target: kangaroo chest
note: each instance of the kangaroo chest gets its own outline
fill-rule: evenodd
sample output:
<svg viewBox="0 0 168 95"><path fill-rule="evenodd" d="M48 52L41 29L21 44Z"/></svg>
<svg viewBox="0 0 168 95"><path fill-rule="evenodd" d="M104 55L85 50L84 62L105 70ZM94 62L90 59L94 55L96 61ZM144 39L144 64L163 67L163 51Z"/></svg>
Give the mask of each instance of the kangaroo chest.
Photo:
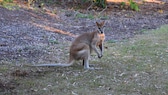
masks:
<svg viewBox="0 0 168 95"><path fill-rule="evenodd" d="M104 34L98 34L99 38L99 40L97 44L98 47L100 45L104 42L105 36Z"/></svg>

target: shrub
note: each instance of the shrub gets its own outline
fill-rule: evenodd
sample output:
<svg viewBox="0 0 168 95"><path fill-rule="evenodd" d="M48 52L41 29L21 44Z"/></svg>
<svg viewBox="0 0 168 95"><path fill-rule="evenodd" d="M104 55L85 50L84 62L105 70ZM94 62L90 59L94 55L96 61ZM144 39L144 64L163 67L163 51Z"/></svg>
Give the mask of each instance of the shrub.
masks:
<svg viewBox="0 0 168 95"><path fill-rule="evenodd" d="M132 10L139 11L139 7L137 3L132 0L129 0L130 7Z"/></svg>
<svg viewBox="0 0 168 95"><path fill-rule="evenodd" d="M96 6L104 8L106 7L106 0L93 0L96 4Z"/></svg>

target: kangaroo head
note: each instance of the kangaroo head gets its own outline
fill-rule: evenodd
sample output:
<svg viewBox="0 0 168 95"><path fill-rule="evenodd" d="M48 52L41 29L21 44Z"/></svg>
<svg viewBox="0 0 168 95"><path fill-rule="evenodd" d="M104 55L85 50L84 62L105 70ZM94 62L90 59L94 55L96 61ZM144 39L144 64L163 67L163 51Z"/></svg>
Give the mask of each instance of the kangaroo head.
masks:
<svg viewBox="0 0 168 95"><path fill-rule="evenodd" d="M103 21L99 23L97 21L96 23L98 32L102 34L104 33L104 27L105 21Z"/></svg>

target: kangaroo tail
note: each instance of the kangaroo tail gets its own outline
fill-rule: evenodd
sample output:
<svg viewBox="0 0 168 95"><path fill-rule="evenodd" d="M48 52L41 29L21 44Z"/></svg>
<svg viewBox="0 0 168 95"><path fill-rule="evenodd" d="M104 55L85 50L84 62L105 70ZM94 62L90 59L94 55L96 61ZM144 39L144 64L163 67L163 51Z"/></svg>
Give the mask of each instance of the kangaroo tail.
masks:
<svg viewBox="0 0 168 95"><path fill-rule="evenodd" d="M64 64L59 63L57 64L42 64L30 65L32 66L39 67L43 67L47 66L52 67L67 67L72 65L74 63Z"/></svg>
<svg viewBox="0 0 168 95"><path fill-rule="evenodd" d="M51 64L41 64L29 65L30 66L39 67L43 67L47 66L52 67L67 67L73 65L74 61L75 60L70 60L72 61L68 61L70 62L66 64L67 63L62 64L64 63L60 64L62 63L54 64L55 63Z"/></svg>

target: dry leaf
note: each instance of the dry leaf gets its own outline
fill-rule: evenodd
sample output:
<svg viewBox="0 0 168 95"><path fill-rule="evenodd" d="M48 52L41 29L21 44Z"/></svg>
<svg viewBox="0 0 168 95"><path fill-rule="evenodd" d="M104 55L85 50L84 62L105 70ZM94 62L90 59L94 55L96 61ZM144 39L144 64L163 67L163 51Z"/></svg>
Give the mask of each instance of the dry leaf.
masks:
<svg viewBox="0 0 168 95"><path fill-rule="evenodd" d="M164 11L162 10L157 10L159 11L157 12L162 14Z"/></svg>

